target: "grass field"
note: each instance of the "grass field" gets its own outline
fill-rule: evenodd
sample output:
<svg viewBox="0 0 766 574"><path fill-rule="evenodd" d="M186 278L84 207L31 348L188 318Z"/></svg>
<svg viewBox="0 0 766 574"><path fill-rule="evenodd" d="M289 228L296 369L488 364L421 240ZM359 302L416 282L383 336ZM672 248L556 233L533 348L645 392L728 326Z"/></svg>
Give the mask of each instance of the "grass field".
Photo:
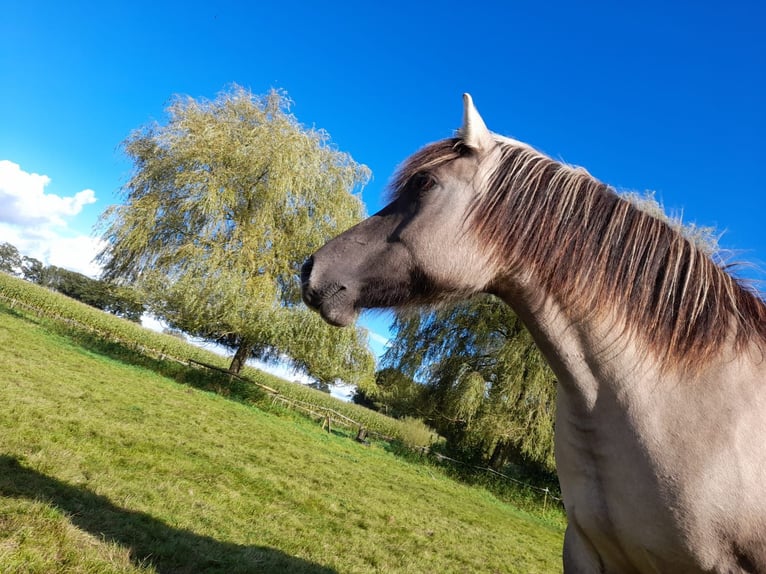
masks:
<svg viewBox="0 0 766 574"><path fill-rule="evenodd" d="M50 323L0 304L0 573L239 573L262 572L308 573L399 572L560 572L561 527L538 519L496 499L484 490L458 484L430 466L406 462L380 446L366 447L341 436L324 432L313 422L279 410L268 412L178 382L144 365L131 364L95 345L85 345L52 327Z"/></svg>
<svg viewBox="0 0 766 574"><path fill-rule="evenodd" d="M202 388L216 389L234 399L250 402L267 402L255 386L232 381L225 387L220 387L221 377L194 378L185 367L179 367L178 361L185 365L189 359L224 368L228 367L230 360L208 350L189 344L180 338L148 330L135 323L121 319L50 290L0 272L0 302L19 310L50 319L50 324L76 337L81 344L133 364L139 364L174 378L180 379ZM281 396L290 400L307 402L320 408L333 409L357 422L373 432L407 441L413 438L412 428L400 421L351 403L342 402L326 393L276 377L247 366L241 373L251 380L277 390Z"/></svg>

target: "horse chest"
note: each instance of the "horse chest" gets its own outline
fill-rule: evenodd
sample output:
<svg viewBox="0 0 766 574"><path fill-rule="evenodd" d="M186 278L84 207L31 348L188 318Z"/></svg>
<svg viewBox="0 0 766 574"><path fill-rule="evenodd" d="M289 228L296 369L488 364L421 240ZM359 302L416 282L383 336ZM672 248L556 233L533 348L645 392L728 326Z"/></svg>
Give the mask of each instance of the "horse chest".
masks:
<svg viewBox="0 0 766 574"><path fill-rule="evenodd" d="M570 554L579 553L578 564L589 563L595 572L737 572L762 571L744 568L747 564L766 567L759 562L766 558L766 505L747 493L759 492L766 476L762 461L766 459L766 449L761 442L752 445L751 435L766 436L766 409L763 400L735 398L737 394L717 395L714 385L707 390L701 381L694 391L705 393L716 409L689 409L690 397L669 393L660 400L635 399L640 403L628 405L612 396L601 396L594 409L587 413L578 410L565 390L559 393L556 435L556 451L558 470L570 525L565 546L565 565L568 545Z"/></svg>
<svg viewBox="0 0 766 574"><path fill-rule="evenodd" d="M567 544L580 549L578 563L590 562L595 572L653 572L657 554L678 535L656 480L652 475L652 468L635 428L617 416L612 417L603 412L606 405L600 405L600 415L609 419L596 421L572 416L560 398L557 413L556 438L556 455L558 471L568 516Z"/></svg>

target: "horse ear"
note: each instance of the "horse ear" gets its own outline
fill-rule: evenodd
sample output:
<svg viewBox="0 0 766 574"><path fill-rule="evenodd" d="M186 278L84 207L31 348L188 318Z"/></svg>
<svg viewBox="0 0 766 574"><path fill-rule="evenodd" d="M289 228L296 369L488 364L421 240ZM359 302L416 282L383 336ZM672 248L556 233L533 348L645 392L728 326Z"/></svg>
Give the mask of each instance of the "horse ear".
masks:
<svg viewBox="0 0 766 574"><path fill-rule="evenodd" d="M492 136L475 107L470 94L464 92L463 97L464 108L463 119L463 124L458 133L459 136L467 146L477 151L485 151L491 148L493 140Z"/></svg>

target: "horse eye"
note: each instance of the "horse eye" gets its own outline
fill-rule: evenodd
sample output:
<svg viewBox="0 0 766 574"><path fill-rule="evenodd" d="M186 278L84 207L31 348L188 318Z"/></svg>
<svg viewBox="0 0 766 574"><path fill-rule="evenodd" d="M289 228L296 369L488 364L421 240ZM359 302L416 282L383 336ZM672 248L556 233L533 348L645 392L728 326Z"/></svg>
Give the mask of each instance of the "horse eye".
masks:
<svg viewBox="0 0 766 574"><path fill-rule="evenodd" d="M429 174L425 173L420 173L415 175L412 181L412 185L414 189L420 192L428 191L433 188L436 184L436 179Z"/></svg>

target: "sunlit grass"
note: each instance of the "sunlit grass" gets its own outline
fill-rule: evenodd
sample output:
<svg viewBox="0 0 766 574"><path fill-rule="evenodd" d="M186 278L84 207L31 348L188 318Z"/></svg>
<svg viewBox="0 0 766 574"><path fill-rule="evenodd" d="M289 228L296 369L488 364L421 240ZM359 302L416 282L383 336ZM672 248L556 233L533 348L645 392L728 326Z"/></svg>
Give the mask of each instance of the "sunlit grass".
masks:
<svg viewBox="0 0 766 574"><path fill-rule="evenodd" d="M292 416L279 416L174 382L144 367L129 365L83 347L0 305L0 572L128 572L187 573L308 572L558 572L562 531L496 500L484 490L463 486L427 466L404 462L382 448L361 446L345 437L325 433L315 423Z"/></svg>
<svg viewBox="0 0 766 574"><path fill-rule="evenodd" d="M199 376L179 364L185 365L189 359L223 368L227 368L230 360L217 354L190 344L180 338L150 331L135 323L104 312L51 290L0 272L0 303L45 319L48 326L76 338L79 344L101 354L105 354L129 363L143 366L198 387L213 389L235 399L251 402L265 398L254 384L235 380L209 376ZM246 367L242 373L250 380L274 389L287 399L307 402L320 407L332 409L352 419L369 430L390 437L402 437L410 431L399 421L355 404L343 402L323 392L273 376L254 368Z"/></svg>

